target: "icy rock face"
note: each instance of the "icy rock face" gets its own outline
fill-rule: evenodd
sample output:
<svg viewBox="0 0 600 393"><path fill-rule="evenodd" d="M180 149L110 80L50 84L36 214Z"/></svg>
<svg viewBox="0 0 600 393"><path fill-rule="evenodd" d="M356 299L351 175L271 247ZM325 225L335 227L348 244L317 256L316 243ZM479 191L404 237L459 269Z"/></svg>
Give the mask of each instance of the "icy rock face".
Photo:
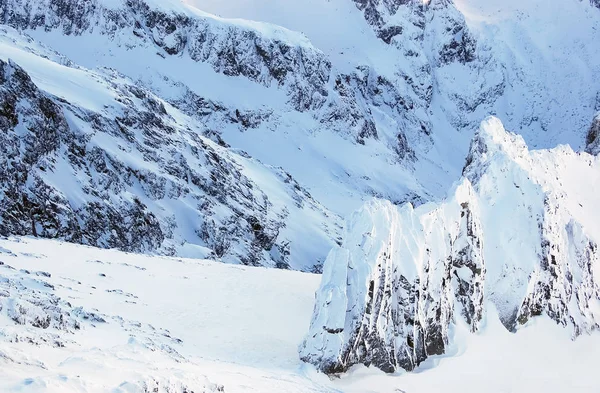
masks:
<svg viewBox="0 0 600 393"><path fill-rule="evenodd" d="M476 41L469 31L462 14L457 10L452 1L448 0L433 0L423 7L427 8L426 19L426 35L430 35L429 39L433 42L434 49L433 53L436 54L438 65L448 64L452 62L467 63L475 60L476 54Z"/></svg>
<svg viewBox="0 0 600 393"><path fill-rule="evenodd" d="M398 369L412 370L429 356L443 354L450 340L449 329L453 324L463 324L475 332L485 313L485 305L493 304L507 329L514 330L533 317L544 314L572 331L574 337L597 328L600 321L600 292L597 278L600 271L596 239L600 232L588 215L593 215L594 193L577 193L567 195L561 176L587 168L586 175L597 176L598 162L564 147L548 151L529 151L521 137L505 131L498 118L490 118L483 122L472 143L463 177L444 202L426 204L414 209L410 203L399 207L379 199L369 202L349 219L342 245L333 249L327 258L309 332L300 349L300 357L327 373L343 372L355 364L372 365L390 373ZM577 187L584 187L588 180L583 180Z"/></svg>
<svg viewBox="0 0 600 393"><path fill-rule="evenodd" d="M116 45L157 47L160 56L186 56L195 61L208 64L217 72L229 76L241 76L266 86L276 85L288 92L288 105L299 112L316 111L314 115L324 127L335 130L362 145L368 139L378 139L383 124L376 120L381 94L388 97L384 111L396 123L390 149L397 154L399 161L415 159L415 149L430 146L431 120L428 113L437 79L436 69L452 63L466 64L475 60L476 43L467 28L463 17L450 1L438 0L426 3L414 0L356 0L357 7L382 40L404 52L407 62L399 61L397 75L379 75L376 69L360 63L354 73L340 72L334 68L326 55L316 48L302 35L276 26L222 19L183 7L161 6L141 0L129 0L107 5L95 0L47 0L43 2L28 0L9 0L0 10L1 22L22 30L42 29L59 30L68 35L83 35L99 32L110 37ZM456 94L455 101L466 103L467 113L482 103L495 100L495 95L470 97L453 88L448 94ZM186 97L180 98L170 102L186 111ZM452 120L455 125L463 126L466 121L461 114ZM240 108L228 108L229 112L237 114L226 120L236 122ZM245 120L243 114L239 122L246 129L257 123ZM251 117L266 120L261 114L252 113ZM449 80L455 79L455 72L450 72ZM471 71L481 69L479 62ZM449 71L440 71L440 75L446 75ZM490 89L477 89L486 92Z"/></svg>
<svg viewBox="0 0 600 393"><path fill-rule="evenodd" d="M591 125L589 130L586 136L586 152L597 156L600 152L600 112L594 118Z"/></svg>
<svg viewBox="0 0 600 393"><path fill-rule="evenodd" d="M177 254L180 247L191 244L210 250L212 257L231 262L289 268L292 261L289 239L279 237L289 210L274 207L265 193L251 180L243 174L241 166L226 152L201 135L183 120L176 121L167 110L164 103L146 90L132 85L115 74L106 86L117 101L99 112L57 99L38 89L26 72L14 63L0 61L0 93L3 105L0 114L1 138L0 187L0 235L28 235L55 238L106 248L118 248L126 251ZM323 209L290 178L280 180L292 197L297 199L297 208L324 213ZM116 154L112 147L127 154Z"/></svg>
<svg viewBox="0 0 600 393"><path fill-rule="evenodd" d="M399 7L404 4L417 3L411 0L354 0L358 9L362 11L367 22L378 30L378 35L380 39L389 44L394 36L402 33L403 29L401 25L388 25L387 20L397 12Z"/></svg>
<svg viewBox="0 0 600 393"><path fill-rule="evenodd" d="M357 1L358 8L364 11L365 18L373 27L383 41L397 48L404 55L404 61L398 65L398 73L404 81L396 83L396 89L402 92L403 102L409 102L410 111L415 118L402 123L411 145L418 146L419 142L411 138L408 130L419 129L427 135L431 132L431 119L421 113L426 113L431 109L435 86L440 97L448 97L448 102L443 109L448 119L456 128L461 129L469 126L474 112L479 108L491 108L504 91L504 79L499 62L491 57L489 49L483 45L479 45L467 25L464 17L451 0L434 0L425 2L413 0L402 0L398 1ZM454 82L465 78L470 79L459 87ZM471 84L480 87L477 89L465 89L464 86ZM487 79L478 76L483 73L488 75Z"/></svg>
<svg viewBox="0 0 600 393"><path fill-rule="evenodd" d="M485 56L478 58L476 41L468 29L464 18L451 1L441 0L426 2L411 0L355 0L355 4L381 40L403 55L401 60L395 60L395 77L379 75L377 70L365 65L358 66L354 73L335 75L332 93L327 101L324 114L320 116L322 124L342 132L348 129L358 143L363 144L367 138L378 139L380 133L375 116L381 111L396 123L397 132L390 146L402 161L414 162L418 151L427 151L431 145L433 124L430 114L434 92L434 86L444 84L445 80L453 81L465 74L477 70L494 68ZM498 92L498 88L482 87L477 94L451 86L445 91L439 91L444 96L450 96L452 102L463 103L456 111L449 111L448 118L458 128L462 128L469 122L465 119L481 104L492 105L499 94L488 94L490 90Z"/></svg>
<svg viewBox="0 0 600 393"><path fill-rule="evenodd" d="M288 90L290 102L296 110L302 111L321 106L327 95L326 87L331 69L331 65L322 52L316 49L301 35L276 26L270 34L262 34L259 28L254 28L252 23L242 24L229 23L207 14L181 9L163 9L159 7L152 7L143 0L125 0L117 7L94 0L8 0L0 4L0 22L22 30L42 28L48 30L61 29L64 34L80 35L96 30L115 37L133 34L139 41L134 45L154 45L167 55L188 55L192 60L209 64L217 72L230 76L242 76L267 86L277 84Z"/></svg>
<svg viewBox="0 0 600 393"><path fill-rule="evenodd" d="M400 208L387 202L377 200L368 203L349 220L343 245L331 251L324 267L322 286L318 292L311 330L301 349L301 356L304 361L316 364L326 373L340 372L357 363L371 364L387 372L402 368L410 371L430 355L443 354L448 338L448 326L455 316L464 319L475 331L482 316L483 288L485 269L482 253L483 241L477 216L473 212L477 207L470 184L466 181L458 187L455 199L420 216L409 203Z"/></svg>
<svg viewBox="0 0 600 393"><path fill-rule="evenodd" d="M424 33L421 39L428 40L432 38L443 41L437 51L433 53L439 56L439 61L446 63L454 61L467 62L474 60L476 43L465 23L464 17L456 8L451 0L433 0L429 1L415 0L355 0L358 8L364 11L364 16L368 23L379 30L379 37L385 42L390 44L396 36L400 40L405 30L410 36L413 26L423 31L433 31L437 37L428 37Z"/></svg>
<svg viewBox="0 0 600 393"><path fill-rule="evenodd" d="M353 73L336 75L333 92L323 109L320 118L320 123L342 134L348 134L354 137L357 143L364 145L368 139L379 139L379 134L377 128L376 113L383 113L399 123L395 141L391 141L391 148L401 160L413 161L415 157L413 147L418 143L419 139L428 138L430 131L430 125L428 121L423 119L415 109L415 102L410 95L403 94L393 82L380 75L371 67L360 66ZM403 130L415 129L409 132Z"/></svg>
<svg viewBox="0 0 600 393"><path fill-rule="evenodd" d="M591 211L597 198L590 190L585 191L588 181L596 177L597 162L587 155L574 153L570 148L560 147L551 150L529 151L522 137L505 131L498 119L492 118L485 121L473 141L463 175L472 182L484 207L480 213L486 241L485 258L489 273L486 282L486 296L495 304L502 322L510 331L532 317L544 314L572 330L574 336L597 328L599 319L597 303L600 298L598 287L598 260L597 241L599 233ZM589 178L580 178L576 174L582 170Z"/></svg>

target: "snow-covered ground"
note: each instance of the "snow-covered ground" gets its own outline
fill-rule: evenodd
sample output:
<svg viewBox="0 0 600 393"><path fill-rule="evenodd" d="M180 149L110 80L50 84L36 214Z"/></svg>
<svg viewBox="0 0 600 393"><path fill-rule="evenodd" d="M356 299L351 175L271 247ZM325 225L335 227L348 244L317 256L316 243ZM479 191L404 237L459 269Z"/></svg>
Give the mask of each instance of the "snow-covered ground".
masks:
<svg viewBox="0 0 600 393"><path fill-rule="evenodd" d="M445 356L431 358L413 373L387 375L377 370L358 366L342 377L330 378L301 363L296 350L307 329L320 276L297 272L226 265L209 261L144 256L32 238L0 239L0 392L213 392L322 392L475 392L597 392L600 388L597 355L600 351L600 334L582 336L573 342L566 330L541 316L515 334L508 333L493 313L488 313L480 332L472 336L460 325L453 332L453 346ZM54 320L44 330L45 315L56 315L60 308L63 318Z"/></svg>

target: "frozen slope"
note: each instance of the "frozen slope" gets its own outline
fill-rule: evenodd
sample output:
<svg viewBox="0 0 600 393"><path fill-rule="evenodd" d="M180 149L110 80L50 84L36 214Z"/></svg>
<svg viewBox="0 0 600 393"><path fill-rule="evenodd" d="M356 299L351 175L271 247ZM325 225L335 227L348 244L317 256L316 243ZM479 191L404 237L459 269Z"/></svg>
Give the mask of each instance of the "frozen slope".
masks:
<svg viewBox="0 0 600 393"><path fill-rule="evenodd" d="M206 261L142 256L54 242L29 239L2 240L0 274L0 348L1 358L0 391L24 390L41 392L92 391L141 392L145 383L150 392L156 383L161 392L213 392L213 385L227 384L225 391L274 391L278 385L295 391L294 382L303 378L295 372L299 365L295 349L304 332L319 276L297 273L286 275L275 269L251 269Z"/></svg>
<svg viewBox="0 0 600 393"><path fill-rule="evenodd" d="M300 362L296 350L308 326L319 276L305 273L226 265L208 261L145 256L31 238L0 239L0 392L155 392L300 393L429 392L443 390L449 392L565 392L592 393L600 388L596 372L600 338L598 334L580 337L574 343L566 330L541 316L514 334L507 332L492 311L487 313L479 332L473 335L461 324L453 330L453 345L447 355L433 357L412 373L385 375L375 369L356 367L346 376L330 379Z"/></svg>

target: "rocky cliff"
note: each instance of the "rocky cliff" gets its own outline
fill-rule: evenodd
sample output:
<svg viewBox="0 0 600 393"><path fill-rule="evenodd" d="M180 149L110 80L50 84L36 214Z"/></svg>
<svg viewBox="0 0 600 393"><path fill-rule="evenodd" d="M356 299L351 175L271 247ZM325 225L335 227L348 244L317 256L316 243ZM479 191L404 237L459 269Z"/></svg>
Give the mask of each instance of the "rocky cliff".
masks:
<svg viewBox="0 0 600 393"><path fill-rule="evenodd" d="M137 87L117 75L85 74L96 78L95 82L112 93L109 103L96 110L80 106L78 100L87 98L74 96L69 103L39 89L25 70L15 63L0 61L0 89L3 105L0 120L3 128L0 169L2 188L0 233L4 235L29 235L54 238L106 248L117 248L133 252L188 253L208 253L214 258L254 265L290 266L290 239L279 237L291 210L305 210L320 216L324 231L328 223L326 210L320 206L288 175L282 172L277 180L290 200L296 200L295 205L275 206L257 184L243 174L244 166L224 148L203 137L184 116L145 89ZM77 77L77 69L71 69L72 77Z"/></svg>
<svg viewBox="0 0 600 393"><path fill-rule="evenodd" d="M545 315L569 329L575 337L598 328L600 320L600 290L598 284L600 266L597 243L600 229L594 219L595 189L585 190L591 179L598 179L598 159L586 154L578 154L565 147L544 151L529 151L522 138L505 130L498 119L490 118L483 122L473 140L462 177L444 202L425 204L415 209L410 203L399 207L378 199L368 203L349 219L342 245L333 249L326 261L309 333L300 349L301 358L328 373L341 372L356 364L372 365L388 372L413 369L429 356L443 354L450 342L452 326L463 325L475 333L490 307L495 307L504 326L511 332L527 323L534 316Z"/></svg>

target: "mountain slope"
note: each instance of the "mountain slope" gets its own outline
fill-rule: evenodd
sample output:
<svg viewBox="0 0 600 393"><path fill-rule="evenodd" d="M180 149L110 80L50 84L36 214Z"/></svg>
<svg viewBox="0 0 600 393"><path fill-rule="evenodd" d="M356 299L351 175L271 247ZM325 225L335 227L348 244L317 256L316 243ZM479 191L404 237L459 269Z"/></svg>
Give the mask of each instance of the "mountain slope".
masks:
<svg viewBox="0 0 600 393"><path fill-rule="evenodd" d="M128 251L203 256L248 264L311 269L336 236L336 217L323 208L283 170L264 166L255 160L236 154L204 137L193 120L143 88L111 70L93 72L76 66L55 54L33 45L26 52L23 47L32 43L10 29L3 29L2 56L24 62L34 78L16 63L2 61L2 88L4 108L1 118L5 127L2 168L3 188L1 233L59 238L100 247L116 247ZM48 91L38 89L37 83Z"/></svg>
<svg viewBox="0 0 600 393"><path fill-rule="evenodd" d="M150 0L7 0L0 3L0 22L18 30L4 29L3 60L13 56L40 89L69 104L99 113L115 94L114 90L94 83L94 97L104 96L103 101L91 102L81 89L74 93L52 83L39 70L48 60L130 85L162 103L168 115L218 145L216 154L229 155L244 168L230 176L219 176L218 186L247 207L243 213L229 202L218 201L214 206L228 205L223 212L193 206L182 210L160 194L151 195L155 203L146 202L147 191L129 188L130 203L136 196L157 219L152 236L134 241L99 240L101 235L80 236L73 225L61 231L39 231L42 236L57 236L82 243L148 252L155 250L182 255L210 255L229 261L318 271L329 247L338 239L339 220L373 196L399 203L410 201L417 204L441 198L461 170L473 131L481 119L493 113L534 146L551 147L558 141L581 147L597 105L593 82L600 76L600 62L593 44L598 41L598 9L583 0L553 1L547 12L537 12L537 5L490 2L485 7L465 0L455 2L316 0L295 4L258 0L247 3L202 1ZM18 226L4 229L3 234L33 234L27 219L21 218ZM263 196L236 181L241 175L260 188L274 207L263 201ZM131 98L129 110L149 114L139 97ZM156 135L169 134L170 121L154 125ZM111 150L108 159L122 163L124 151ZM552 42L536 31L541 26L553 26L543 31L556 36ZM69 79L72 73L62 66L51 69ZM77 168L59 171L73 182ZM103 113L106 123L122 114ZM556 21L556 9L569 18ZM290 208L307 200L310 207ZM573 19L578 21L575 29L565 27ZM54 188L67 195L63 182ZM49 210L50 221L62 221ZM177 221L177 231L165 219ZM225 15L215 16L197 8Z"/></svg>
<svg viewBox="0 0 600 393"><path fill-rule="evenodd" d="M0 362L10 390L220 391L226 381L228 391L353 391L378 390L436 389L463 367L479 371L495 339L513 351L541 332L534 350L520 353L550 390L564 386L567 372L578 373L584 391L598 390L589 368L564 370L548 361L544 346L550 339L560 343L555 355L576 360L584 342L596 349L600 309L597 202L600 89L600 10L596 1L578 0L487 1L457 0L308 0L301 2L266 0L0 0L0 235L41 237L136 253L199 258L195 261L133 255L25 238L3 240L0 256ZM301 344L318 276L212 265L204 260L323 273L309 332ZM516 370L505 364L495 376L500 386L519 390L505 381ZM455 379L450 390L490 390L476 377L471 387ZM327 373L350 372L334 382L298 360L297 345L302 359ZM403 370L431 371L428 385L405 375ZM470 354L440 371L428 369L464 352ZM399 374L387 380L360 364ZM46 249L51 256L28 254L27 247ZM340 220L367 201L345 224ZM550 385L548 376L562 375L562 380ZM594 364L595 352L581 356ZM235 324L219 319L223 311ZM531 367L524 359L513 367Z"/></svg>
<svg viewBox="0 0 600 393"><path fill-rule="evenodd" d="M598 329L600 320L600 303L598 242L600 231L595 213L598 197L598 157L576 153L565 145L549 150L529 150L520 136L506 132L498 119L492 117L483 122L472 143L462 178L443 203L429 203L416 208L409 204L398 207L384 201L371 201L350 218L342 246L332 249L325 263L323 278L317 297L311 328L300 350L302 358L328 373L344 371L356 363L372 365L390 373L398 369L412 370L430 356L443 354L451 343L451 331L455 325L464 325L474 332L478 331L485 313L493 307L506 330L513 331L528 323L533 316L545 315L569 330L574 337Z"/></svg>

